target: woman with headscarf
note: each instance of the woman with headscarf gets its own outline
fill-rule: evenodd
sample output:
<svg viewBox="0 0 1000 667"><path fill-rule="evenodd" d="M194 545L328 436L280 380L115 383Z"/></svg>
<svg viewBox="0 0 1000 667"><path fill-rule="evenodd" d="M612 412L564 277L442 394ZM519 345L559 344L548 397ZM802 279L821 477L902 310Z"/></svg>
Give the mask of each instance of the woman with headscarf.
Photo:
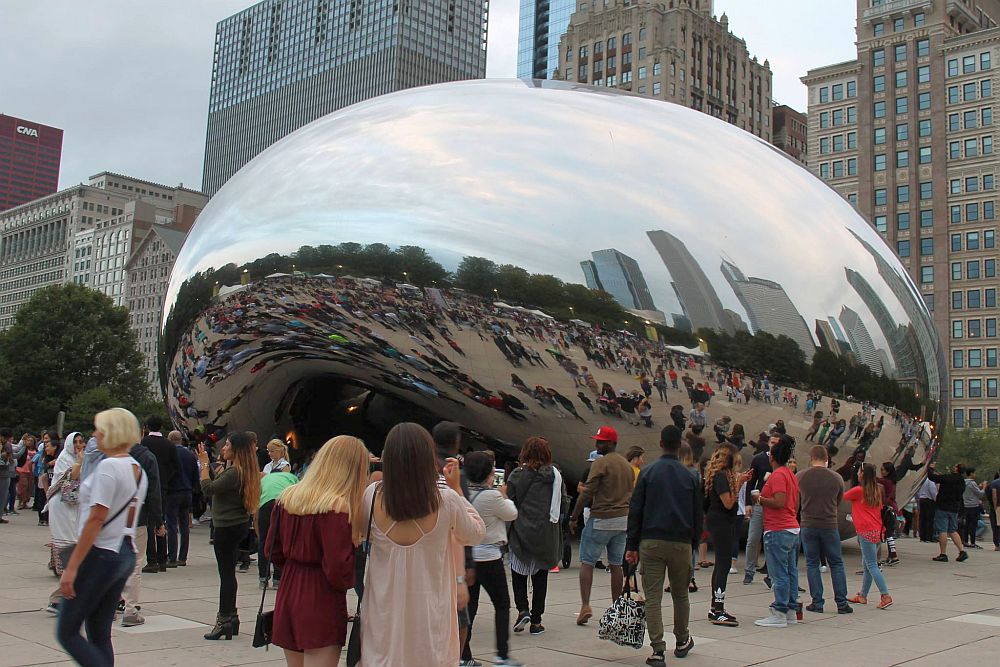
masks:
<svg viewBox="0 0 1000 667"><path fill-rule="evenodd" d="M62 451L56 460L53 472L52 482L47 491L47 508L51 538L52 560L56 575L61 577L66 563L62 562L61 555L65 553L67 548L76 544L79 532L80 507L78 503L79 497L80 473L86 440L80 432L72 432L66 437ZM49 596L48 612L57 611L62 600L61 590L58 586Z"/></svg>

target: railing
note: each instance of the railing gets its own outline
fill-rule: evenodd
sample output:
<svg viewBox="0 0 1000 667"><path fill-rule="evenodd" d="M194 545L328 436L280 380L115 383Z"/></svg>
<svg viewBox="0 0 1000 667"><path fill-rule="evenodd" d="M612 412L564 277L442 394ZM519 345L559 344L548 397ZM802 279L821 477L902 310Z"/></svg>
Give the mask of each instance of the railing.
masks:
<svg viewBox="0 0 1000 667"><path fill-rule="evenodd" d="M933 3L929 0L895 0L871 7L863 12L862 17L865 22L877 17L897 13L904 13L913 9L919 8L932 9Z"/></svg>

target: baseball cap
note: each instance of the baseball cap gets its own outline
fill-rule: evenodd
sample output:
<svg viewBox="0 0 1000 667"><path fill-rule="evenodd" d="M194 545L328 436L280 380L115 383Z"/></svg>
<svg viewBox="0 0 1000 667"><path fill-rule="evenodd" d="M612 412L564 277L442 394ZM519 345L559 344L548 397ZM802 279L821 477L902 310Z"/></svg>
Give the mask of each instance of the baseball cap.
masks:
<svg viewBox="0 0 1000 667"><path fill-rule="evenodd" d="M609 441L617 444L618 440L618 435L615 428L608 426L601 426L596 435L591 436L592 440Z"/></svg>

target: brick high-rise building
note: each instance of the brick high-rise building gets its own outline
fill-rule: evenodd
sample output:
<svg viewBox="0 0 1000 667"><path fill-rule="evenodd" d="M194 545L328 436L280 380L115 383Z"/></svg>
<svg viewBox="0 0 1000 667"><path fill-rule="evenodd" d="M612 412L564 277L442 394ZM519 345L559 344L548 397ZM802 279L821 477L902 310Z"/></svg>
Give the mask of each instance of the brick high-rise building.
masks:
<svg viewBox="0 0 1000 667"><path fill-rule="evenodd" d="M597 0L581 3L571 18L558 50L559 65L552 78L628 90L641 95L678 103L723 119L768 141L772 140L772 73L767 60L762 64L749 54L746 43L731 33L727 16L714 17L712 0Z"/></svg>
<svg viewBox="0 0 1000 667"><path fill-rule="evenodd" d="M485 77L489 0L451 0L442 3L411 0L264 0L217 24L203 174L203 190L212 196L234 173L267 147L297 129L336 110L377 96L416 86Z"/></svg>
<svg viewBox="0 0 1000 667"><path fill-rule="evenodd" d="M993 64L1000 55L1000 0L857 0L857 60L811 70L802 80L809 88L809 167L857 207L900 257L930 308L949 365L950 420L954 425L975 427L1000 424L997 321L1000 317L997 301L996 186L998 163L994 147L993 117L998 107L992 90L998 83ZM898 333L900 357L905 357L905 345L924 344L927 337L920 330Z"/></svg>
<svg viewBox="0 0 1000 667"><path fill-rule="evenodd" d="M808 146L808 123L806 115L786 105L778 105L773 108L772 113L773 122L772 129L774 145L784 151L802 164L807 164Z"/></svg>
<svg viewBox="0 0 1000 667"><path fill-rule="evenodd" d="M22 119L0 114L0 212L53 193L57 191L60 168L63 130Z"/></svg>

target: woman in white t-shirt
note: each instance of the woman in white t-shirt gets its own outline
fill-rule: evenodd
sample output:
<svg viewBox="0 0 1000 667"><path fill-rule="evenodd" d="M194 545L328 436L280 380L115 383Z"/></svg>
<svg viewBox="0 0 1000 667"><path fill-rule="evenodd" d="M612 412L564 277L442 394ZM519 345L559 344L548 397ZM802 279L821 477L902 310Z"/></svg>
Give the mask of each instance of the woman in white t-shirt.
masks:
<svg viewBox="0 0 1000 667"><path fill-rule="evenodd" d="M147 491L148 481L139 463L129 455L130 448L142 438L139 424L133 413L121 408L114 408L95 415L95 436L98 447L106 456L80 486L80 532L76 545L63 570L60 585L64 600L60 607L57 629L57 639L74 660L85 667L113 666L114 660L111 633L115 611L127 579L135 564L135 525ZM87 626L87 638L82 637L79 630L85 622Z"/></svg>

